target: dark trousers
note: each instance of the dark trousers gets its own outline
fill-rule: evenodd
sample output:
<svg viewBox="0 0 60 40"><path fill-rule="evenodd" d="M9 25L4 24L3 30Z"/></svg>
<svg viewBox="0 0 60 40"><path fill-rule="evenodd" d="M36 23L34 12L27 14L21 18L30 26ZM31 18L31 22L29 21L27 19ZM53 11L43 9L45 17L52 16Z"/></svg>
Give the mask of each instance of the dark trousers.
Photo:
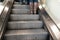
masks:
<svg viewBox="0 0 60 40"><path fill-rule="evenodd" d="M28 2L28 0L19 0L19 2L21 2L23 4L27 4Z"/></svg>
<svg viewBox="0 0 60 40"><path fill-rule="evenodd" d="M3 2L5 0L0 0L0 2Z"/></svg>

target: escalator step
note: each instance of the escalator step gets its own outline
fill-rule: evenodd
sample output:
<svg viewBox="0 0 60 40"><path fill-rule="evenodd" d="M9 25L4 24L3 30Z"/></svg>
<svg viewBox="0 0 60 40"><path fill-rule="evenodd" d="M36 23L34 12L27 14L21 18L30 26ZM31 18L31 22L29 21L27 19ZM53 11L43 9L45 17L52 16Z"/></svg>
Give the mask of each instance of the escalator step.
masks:
<svg viewBox="0 0 60 40"><path fill-rule="evenodd" d="M21 4L18 2L14 2L14 6L15 5Z"/></svg>
<svg viewBox="0 0 60 40"><path fill-rule="evenodd" d="M29 30L9 30L5 33L4 38L6 40L47 40L48 36L48 32L47 32L43 29L33 29Z"/></svg>
<svg viewBox="0 0 60 40"><path fill-rule="evenodd" d="M41 21L10 21L12 22L8 22L8 27L6 28L11 29L26 29L37 28L42 28L43 26L43 22Z"/></svg>
<svg viewBox="0 0 60 40"><path fill-rule="evenodd" d="M11 14L10 16L10 20L13 21L25 21L23 20L28 21L33 21L31 20L35 21L33 20L39 20L39 15L30 15L26 14L24 15L15 14Z"/></svg>
<svg viewBox="0 0 60 40"><path fill-rule="evenodd" d="M13 5L13 9L29 9L29 5Z"/></svg>
<svg viewBox="0 0 60 40"><path fill-rule="evenodd" d="M30 10L28 9L12 9L12 13L15 14L26 14L30 13Z"/></svg>

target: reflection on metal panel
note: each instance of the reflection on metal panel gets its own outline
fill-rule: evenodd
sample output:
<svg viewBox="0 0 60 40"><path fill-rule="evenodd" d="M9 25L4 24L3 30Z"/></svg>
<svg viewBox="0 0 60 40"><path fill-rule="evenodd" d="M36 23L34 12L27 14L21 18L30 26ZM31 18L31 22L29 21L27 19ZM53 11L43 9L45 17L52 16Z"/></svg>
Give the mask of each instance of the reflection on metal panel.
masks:
<svg viewBox="0 0 60 40"><path fill-rule="evenodd" d="M60 35L60 31L59 30L52 20L51 20L49 16L48 16L43 13L42 16L43 19L45 24L46 24L47 27L50 33L54 40L60 40L60 36L58 35Z"/></svg>
<svg viewBox="0 0 60 40"><path fill-rule="evenodd" d="M1 6L1 10L0 21L0 40L1 40L1 38L3 34L5 27L7 23L8 18L12 5L14 0L10 1L6 1L6 0L3 2L3 6ZM4 9L3 7L4 5ZM2 11L2 9L3 9L3 10Z"/></svg>
<svg viewBox="0 0 60 40"><path fill-rule="evenodd" d="M0 5L0 16L2 12L4 8L4 6L3 5Z"/></svg>
<svg viewBox="0 0 60 40"><path fill-rule="evenodd" d="M48 30L51 35L53 37L54 40L60 40L60 30L59 29L60 29L60 0L46 0L46 3L42 3L41 6L38 7L40 8L43 15L41 15L43 19L43 20L46 25ZM46 11L49 16L45 15L46 13L43 12ZM43 7L43 4L45 4L45 7ZM42 8L44 8L45 10L42 10ZM49 16L51 16L49 17Z"/></svg>
<svg viewBox="0 0 60 40"><path fill-rule="evenodd" d="M46 5L45 9L48 13L49 15L56 24L60 30L60 0L55 1L57 0L46 0Z"/></svg>

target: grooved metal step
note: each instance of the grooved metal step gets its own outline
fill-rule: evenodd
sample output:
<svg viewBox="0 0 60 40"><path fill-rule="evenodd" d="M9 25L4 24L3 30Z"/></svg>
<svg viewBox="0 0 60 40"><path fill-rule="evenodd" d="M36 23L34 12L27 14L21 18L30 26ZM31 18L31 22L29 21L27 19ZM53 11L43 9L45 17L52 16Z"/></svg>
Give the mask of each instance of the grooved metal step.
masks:
<svg viewBox="0 0 60 40"><path fill-rule="evenodd" d="M4 40L48 40L49 34L48 36L48 32L43 29L43 22L40 20L38 19L40 18L39 15L35 14L37 15L34 15L30 14L30 10L29 5L21 5L19 2L15 2L13 6L13 9L11 11L12 14L10 14L10 21L8 23L7 30L4 36Z"/></svg>
<svg viewBox="0 0 60 40"><path fill-rule="evenodd" d="M47 32L43 29L32 29L28 30L10 30L5 33L4 38L6 40L47 40L48 36L48 32Z"/></svg>
<svg viewBox="0 0 60 40"><path fill-rule="evenodd" d="M14 2L14 6L15 5L21 4L18 2Z"/></svg>
<svg viewBox="0 0 60 40"><path fill-rule="evenodd" d="M12 9L12 13L15 14L29 14L30 12L30 10L28 9Z"/></svg>
<svg viewBox="0 0 60 40"><path fill-rule="evenodd" d="M13 5L13 8L16 9L29 9L29 5L23 5L17 4L19 5Z"/></svg>
<svg viewBox="0 0 60 40"><path fill-rule="evenodd" d="M33 15L29 14L31 15L27 14L23 15L17 14L11 14L10 16L10 20L15 21L30 21L39 20L39 15Z"/></svg>
<svg viewBox="0 0 60 40"><path fill-rule="evenodd" d="M43 24L43 22L41 21L10 21L12 22L8 22L8 29L25 29L36 28L42 28Z"/></svg>

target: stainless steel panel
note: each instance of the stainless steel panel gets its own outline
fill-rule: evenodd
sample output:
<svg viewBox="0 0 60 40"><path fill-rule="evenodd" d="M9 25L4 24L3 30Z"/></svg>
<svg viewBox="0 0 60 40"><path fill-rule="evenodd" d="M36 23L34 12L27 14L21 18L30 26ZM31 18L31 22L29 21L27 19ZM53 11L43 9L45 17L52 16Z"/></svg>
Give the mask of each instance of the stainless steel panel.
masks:
<svg viewBox="0 0 60 40"><path fill-rule="evenodd" d="M45 12L42 16L42 17L47 27L49 32L50 32L51 35L54 40L60 40L60 35L59 37L60 33L60 29L59 25L60 27L60 22L59 17L60 19L59 15L60 13L59 9L60 11L60 3L59 5L60 1L60 0L56 1L57 0L46 0L44 1L42 0L44 5L44 8L47 13L49 16L45 15L44 16ZM47 16L47 17L46 18L46 16Z"/></svg>
<svg viewBox="0 0 60 40"><path fill-rule="evenodd" d="M48 36L48 32L44 31L46 30L40 29L33 29L29 30L11 30L7 31L5 35L4 36L5 40L47 40Z"/></svg>
<svg viewBox="0 0 60 40"><path fill-rule="evenodd" d="M11 1L7 1L5 0L3 3L4 8L3 9L3 10L0 16L0 40L1 40L1 38L3 34L6 24L8 19L7 18L8 15L12 5L14 0L12 0L12 3ZM9 4L10 4L10 5L9 6Z"/></svg>
<svg viewBox="0 0 60 40"><path fill-rule="evenodd" d="M47 13L55 23L59 29L60 31L60 0L56 1L57 0L46 0L45 5L45 9Z"/></svg>
<svg viewBox="0 0 60 40"><path fill-rule="evenodd" d="M5 5L0 5L0 16L1 14L4 9Z"/></svg>
<svg viewBox="0 0 60 40"><path fill-rule="evenodd" d="M42 16L42 17L44 21L44 22L46 25L48 29L48 30L53 38L55 40L60 40L60 36L58 35L60 35L60 31L59 30L55 24L47 14L46 16L44 12Z"/></svg>
<svg viewBox="0 0 60 40"><path fill-rule="evenodd" d="M42 28L43 24L43 22L41 21L11 21L13 22L8 22L8 29L24 29L35 28Z"/></svg>

